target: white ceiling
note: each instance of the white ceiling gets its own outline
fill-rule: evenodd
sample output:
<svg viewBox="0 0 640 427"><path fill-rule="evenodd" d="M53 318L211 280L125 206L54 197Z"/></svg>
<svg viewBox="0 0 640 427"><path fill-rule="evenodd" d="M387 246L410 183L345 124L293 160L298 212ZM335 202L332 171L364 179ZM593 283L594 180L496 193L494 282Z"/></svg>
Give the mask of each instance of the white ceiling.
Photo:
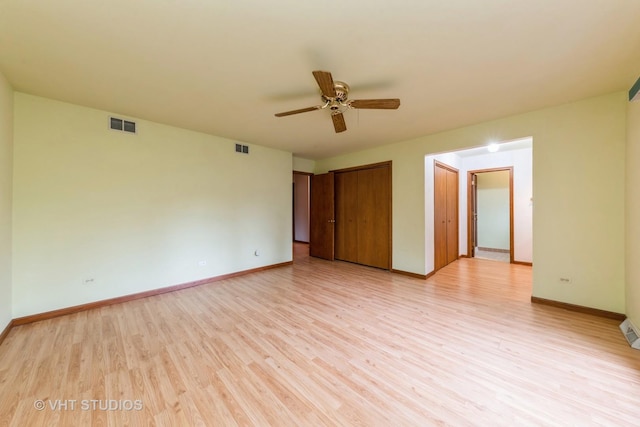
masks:
<svg viewBox="0 0 640 427"><path fill-rule="evenodd" d="M629 88L640 74L640 0L355 0L329 1L271 0L0 0L0 69L16 90L51 98L293 152L296 156L317 159L408 139L469 124ZM345 113L348 131L335 135L328 111L315 111L279 119L273 113L317 105L321 101L311 70L326 70L352 86L350 98L401 98L399 110L352 110Z"/></svg>

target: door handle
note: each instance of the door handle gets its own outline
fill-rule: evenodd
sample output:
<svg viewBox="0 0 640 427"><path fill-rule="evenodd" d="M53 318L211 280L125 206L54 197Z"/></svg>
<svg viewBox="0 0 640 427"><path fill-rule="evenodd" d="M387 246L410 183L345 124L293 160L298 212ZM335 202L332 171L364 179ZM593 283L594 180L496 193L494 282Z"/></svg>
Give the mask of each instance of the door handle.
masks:
<svg viewBox="0 0 640 427"><path fill-rule="evenodd" d="M333 220L331 220L331 219L327 221L330 223L334 223L337 221Z"/></svg>

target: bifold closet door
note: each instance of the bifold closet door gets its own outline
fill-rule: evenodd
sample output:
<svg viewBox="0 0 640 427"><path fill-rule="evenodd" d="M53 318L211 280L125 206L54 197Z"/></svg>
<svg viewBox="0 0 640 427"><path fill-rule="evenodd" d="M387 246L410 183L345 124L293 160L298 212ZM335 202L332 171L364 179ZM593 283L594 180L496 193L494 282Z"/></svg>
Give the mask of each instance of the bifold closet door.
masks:
<svg viewBox="0 0 640 427"><path fill-rule="evenodd" d="M357 230L358 212L358 174L356 170L351 172L335 173L335 207L336 211L335 238L335 259L358 263L358 234Z"/></svg>
<svg viewBox="0 0 640 427"><path fill-rule="evenodd" d="M391 200L390 167L367 168L335 173L336 221L335 255L336 259L387 269L391 267L390 259L391 233Z"/></svg>
<svg viewBox="0 0 640 427"><path fill-rule="evenodd" d="M458 226L458 195L459 191L458 182L458 175L457 171L447 170L447 244L447 264L457 260L459 255Z"/></svg>
<svg viewBox="0 0 640 427"><path fill-rule="evenodd" d="M447 170L437 165L434 169L434 253L434 270L438 270L447 265Z"/></svg>
<svg viewBox="0 0 640 427"><path fill-rule="evenodd" d="M458 173L455 169L436 163L434 170L434 269L436 271L454 261L458 259L459 250L458 239Z"/></svg>
<svg viewBox="0 0 640 427"><path fill-rule="evenodd" d="M358 263L385 269L390 269L390 219L391 215L390 208L390 167L382 167L380 168L357 170L358 176L357 198L358 202L357 240L358 252Z"/></svg>

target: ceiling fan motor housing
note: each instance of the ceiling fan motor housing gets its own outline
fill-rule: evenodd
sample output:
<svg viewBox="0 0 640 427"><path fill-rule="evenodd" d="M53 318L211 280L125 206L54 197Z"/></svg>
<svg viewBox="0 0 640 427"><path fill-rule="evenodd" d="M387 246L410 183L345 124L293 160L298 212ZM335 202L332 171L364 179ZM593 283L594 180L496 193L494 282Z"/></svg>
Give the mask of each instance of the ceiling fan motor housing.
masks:
<svg viewBox="0 0 640 427"><path fill-rule="evenodd" d="M338 81L334 81L334 87L336 95L335 97L328 97L323 94L322 95L323 100L328 103L331 111L338 111L342 109L346 104L348 97L348 93L350 89L347 83Z"/></svg>
<svg viewBox="0 0 640 427"><path fill-rule="evenodd" d="M349 86L345 83L340 81L335 81L334 84L336 95L336 100L342 103L343 103L347 100L349 91L350 90Z"/></svg>
<svg viewBox="0 0 640 427"><path fill-rule="evenodd" d="M321 94L323 100L331 105L333 111L333 105L337 106L340 104L345 104L349 95L349 85L343 82L336 81L333 85L336 95L335 97L327 96L325 94Z"/></svg>

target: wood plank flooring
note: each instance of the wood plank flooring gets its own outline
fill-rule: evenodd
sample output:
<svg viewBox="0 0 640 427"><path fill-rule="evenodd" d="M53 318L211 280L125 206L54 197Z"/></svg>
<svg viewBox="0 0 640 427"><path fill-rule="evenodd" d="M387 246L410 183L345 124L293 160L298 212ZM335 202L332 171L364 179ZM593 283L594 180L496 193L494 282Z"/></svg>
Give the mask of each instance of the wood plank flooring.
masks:
<svg viewBox="0 0 640 427"><path fill-rule="evenodd" d="M172 425L239 426L426 426L430 425L495 426L637 425L640 414L640 352L627 346L616 321L530 303L531 267L474 259L460 259L425 281L343 262L329 262L304 256L304 245L297 245L294 265L188 289L16 327L0 347L0 426ZM142 409L125 409L137 399ZM45 409L37 410L33 403L42 399Z"/></svg>

